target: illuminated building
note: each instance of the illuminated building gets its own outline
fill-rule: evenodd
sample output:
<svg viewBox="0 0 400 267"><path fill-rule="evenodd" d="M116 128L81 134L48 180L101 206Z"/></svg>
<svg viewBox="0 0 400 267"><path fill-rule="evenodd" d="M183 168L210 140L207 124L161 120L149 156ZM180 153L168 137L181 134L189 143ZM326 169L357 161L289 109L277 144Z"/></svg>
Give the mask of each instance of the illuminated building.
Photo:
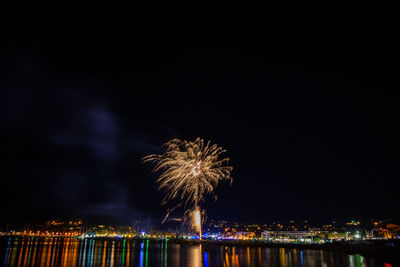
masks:
<svg viewBox="0 0 400 267"><path fill-rule="evenodd" d="M237 232L235 235L236 238L241 239L250 239L255 238L255 233L253 232Z"/></svg>
<svg viewBox="0 0 400 267"><path fill-rule="evenodd" d="M286 241L284 240L290 241L297 240L311 242L313 237L316 236L317 232L301 231L263 231L262 234L262 238L263 240L276 241Z"/></svg>

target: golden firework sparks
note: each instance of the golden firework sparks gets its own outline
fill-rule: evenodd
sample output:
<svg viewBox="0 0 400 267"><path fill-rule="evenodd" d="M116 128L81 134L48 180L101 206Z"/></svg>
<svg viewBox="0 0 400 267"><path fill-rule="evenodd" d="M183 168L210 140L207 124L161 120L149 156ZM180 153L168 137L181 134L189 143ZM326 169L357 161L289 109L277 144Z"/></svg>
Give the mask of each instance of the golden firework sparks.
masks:
<svg viewBox="0 0 400 267"><path fill-rule="evenodd" d="M196 206L198 207L194 207L194 208L190 213L191 226L195 231L201 235L202 231L202 225L201 220L202 222L202 217L200 207Z"/></svg>
<svg viewBox="0 0 400 267"><path fill-rule="evenodd" d="M170 200L175 199L179 199L183 203L185 207L190 206L189 214L193 214L197 218L191 222L196 221L198 232L201 234L201 212L199 204L204 201L205 195L213 193L219 181L224 180L232 182L231 173L233 168L229 165L229 158L221 158L221 154L227 151L216 145L210 145L210 140L205 144L203 139L197 138L194 142L190 141L175 139L168 141L163 145L166 149L164 153L159 155L156 154L147 156L143 158L144 162L155 162L154 171L161 171L161 176L156 180L159 184L158 190L165 190L166 194L162 204L164 204Z"/></svg>

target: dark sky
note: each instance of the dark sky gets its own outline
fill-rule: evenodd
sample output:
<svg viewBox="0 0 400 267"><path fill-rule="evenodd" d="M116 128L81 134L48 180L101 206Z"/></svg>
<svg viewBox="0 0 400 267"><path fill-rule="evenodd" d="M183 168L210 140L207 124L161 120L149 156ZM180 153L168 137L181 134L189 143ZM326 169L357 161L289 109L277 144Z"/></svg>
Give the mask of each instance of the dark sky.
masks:
<svg viewBox="0 0 400 267"><path fill-rule="evenodd" d="M317 20L307 25L281 20L241 22L229 19L207 24L198 17L173 20L168 16L137 16L138 11L105 9L100 11L83 8L77 9L7 9L2 17L1 74L1 136L2 144L1 227L8 222L37 221L49 218L71 216L126 224L134 218L162 218L165 208L159 205L162 196L156 189L150 165L142 164L140 158L151 153L159 153L161 144L172 138L193 139L199 136L217 143L226 149L234 167L232 187L221 184L218 190L219 200L215 203L210 199L205 205L209 217L246 221L269 221L277 219L336 219L380 217L396 217L399 194L400 132L398 128L399 107L395 36L387 26L391 22L360 21L340 26L335 22L322 26Z"/></svg>

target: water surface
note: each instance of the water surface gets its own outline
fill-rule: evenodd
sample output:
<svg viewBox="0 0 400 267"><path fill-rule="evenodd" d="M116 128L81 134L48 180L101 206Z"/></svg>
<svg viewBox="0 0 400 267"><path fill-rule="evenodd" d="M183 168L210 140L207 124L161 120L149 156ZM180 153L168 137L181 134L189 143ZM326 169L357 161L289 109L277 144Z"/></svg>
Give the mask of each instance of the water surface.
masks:
<svg viewBox="0 0 400 267"><path fill-rule="evenodd" d="M339 252L316 250L308 250L277 248L229 246L217 245L200 245L178 244L167 241L138 240L126 239L86 239L82 240L71 238L35 238L0 238L0 256L2 257L4 266L138 266L142 267L157 266L167 266L176 267L191 266L195 267L230 266L234 267L239 266L274 266L278 267L305 266L341 266L345 267L372 266L381 266L387 267L395 266L378 258L366 257L359 254L351 255Z"/></svg>

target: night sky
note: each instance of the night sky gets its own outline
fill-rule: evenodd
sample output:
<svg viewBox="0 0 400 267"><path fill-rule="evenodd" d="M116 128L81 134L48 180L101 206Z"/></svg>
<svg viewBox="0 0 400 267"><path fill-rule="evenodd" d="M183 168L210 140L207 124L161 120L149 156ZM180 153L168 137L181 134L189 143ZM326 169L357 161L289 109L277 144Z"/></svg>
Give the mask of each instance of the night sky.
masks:
<svg viewBox="0 0 400 267"><path fill-rule="evenodd" d="M209 218L257 222L296 219L367 219L371 217L397 217L399 196L400 133L399 129L398 66L394 65L395 38L388 28L364 22L339 26L335 23L315 26L279 21L259 21L246 25L229 19L207 24L195 18L173 21L167 16L156 19L136 16L139 11L105 9L99 12L86 8L72 10L10 9L2 18L1 70L0 75L2 176L1 181L1 228L7 223L39 221L57 217L77 217L100 222L129 223L136 218L150 218L157 222L164 215L165 209L159 205L163 195L156 191L155 174L151 174L151 165L141 163L142 156L161 152L160 145L172 138L195 140L198 136L222 145L234 166L232 187L221 183L217 191L218 201L214 203L211 198L205 204Z"/></svg>

